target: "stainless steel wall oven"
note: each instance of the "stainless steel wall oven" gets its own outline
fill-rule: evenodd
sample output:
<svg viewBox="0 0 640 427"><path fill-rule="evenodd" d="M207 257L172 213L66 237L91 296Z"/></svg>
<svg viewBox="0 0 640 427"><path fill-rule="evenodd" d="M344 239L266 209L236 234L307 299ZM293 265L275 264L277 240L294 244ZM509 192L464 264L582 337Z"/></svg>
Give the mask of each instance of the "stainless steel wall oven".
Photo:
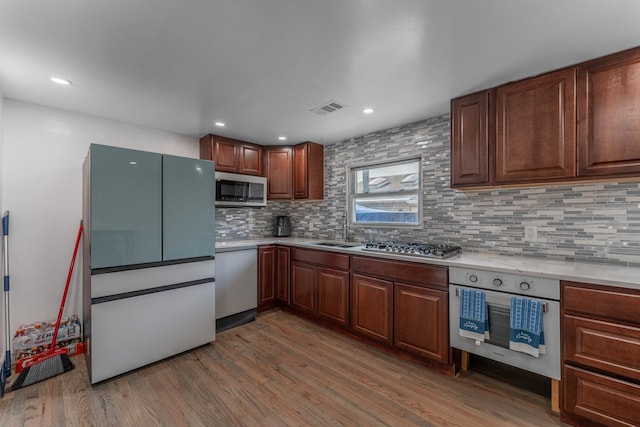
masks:
<svg viewBox="0 0 640 427"><path fill-rule="evenodd" d="M551 378L560 380L561 351L560 346L560 327L559 280L534 277L516 274L452 267L449 272L450 281L449 288L450 338L451 346L475 354ZM509 349L510 333L511 301L512 296L522 296L540 301L543 307L543 325L545 344L545 353L536 357L522 352ZM489 338L482 341L461 336L459 332L460 314L460 296L462 288L485 291L488 319Z"/></svg>

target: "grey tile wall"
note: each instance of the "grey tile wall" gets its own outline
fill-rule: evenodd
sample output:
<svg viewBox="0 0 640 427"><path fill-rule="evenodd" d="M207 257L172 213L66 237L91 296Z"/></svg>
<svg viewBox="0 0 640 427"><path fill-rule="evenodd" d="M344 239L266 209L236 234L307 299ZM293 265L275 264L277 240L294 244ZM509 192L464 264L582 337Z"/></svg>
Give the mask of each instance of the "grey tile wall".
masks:
<svg viewBox="0 0 640 427"><path fill-rule="evenodd" d="M216 211L217 237L221 240L269 236L274 215L287 214L291 216L295 236L322 239L342 238L346 206L346 166L420 154L423 158L423 183L424 189L423 226L419 228L374 228L352 227L349 231L354 240L362 242L370 239L385 240L427 241L460 244L465 251L489 251L500 254L533 256L543 258L586 261L627 265L640 265L640 183L620 182L592 183L508 189L494 189L478 191L455 191L450 188L450 128L449 114L377 132L325 146L325 197L323 201L270 203L267 208L232 209L219 207ZM537 225L538 240L530 243L524 240L524 225Z"/></svg>

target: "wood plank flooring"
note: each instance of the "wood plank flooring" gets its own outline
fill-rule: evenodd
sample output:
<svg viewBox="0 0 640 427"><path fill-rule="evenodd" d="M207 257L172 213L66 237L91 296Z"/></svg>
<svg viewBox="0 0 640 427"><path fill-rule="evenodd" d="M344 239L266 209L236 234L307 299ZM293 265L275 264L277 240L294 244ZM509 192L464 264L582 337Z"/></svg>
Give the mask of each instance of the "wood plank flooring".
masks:
<svg viewBox="0 0 640 427"><path fill-rule="evenodd" d="M454 378L444 376L427 368L401 360L285 312L275 311L259 316L255 322L220 333L214 343L94 386L90 385L83 357L72 358L76 368L70 372L7 394L0 401L0 426L340 426L543 426L564 425L548 411L548 399L473 372Z"/></svg>

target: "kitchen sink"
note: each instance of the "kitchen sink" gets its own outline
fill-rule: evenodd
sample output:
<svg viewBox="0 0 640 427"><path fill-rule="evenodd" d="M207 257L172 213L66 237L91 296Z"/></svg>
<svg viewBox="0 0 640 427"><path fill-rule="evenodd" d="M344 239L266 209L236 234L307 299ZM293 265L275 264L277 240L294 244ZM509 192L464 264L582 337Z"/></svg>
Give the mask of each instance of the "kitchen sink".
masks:
<svg viewBox="0 0 640 427"><path fill-rule="evenodd" d="M309 244L313 245L331 247L346 248L350 248L360 246L359 244L355 243L333 242L324 242L320 241L322 242L310 242Z"/></svg>

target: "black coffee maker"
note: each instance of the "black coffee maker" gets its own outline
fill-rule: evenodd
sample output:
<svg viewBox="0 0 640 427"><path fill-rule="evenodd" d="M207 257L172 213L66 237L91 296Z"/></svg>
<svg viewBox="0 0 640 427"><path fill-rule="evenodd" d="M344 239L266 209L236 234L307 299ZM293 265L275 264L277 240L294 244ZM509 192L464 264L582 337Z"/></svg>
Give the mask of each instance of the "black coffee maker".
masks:
<svg viewBox="0 0 640 427"><path fill-rule="evenodd" d="M287 237L291 235L291 227L290 218L287 216L281 215L283 216L278 216L274 218L273 225L273 237Z"/></svg>

